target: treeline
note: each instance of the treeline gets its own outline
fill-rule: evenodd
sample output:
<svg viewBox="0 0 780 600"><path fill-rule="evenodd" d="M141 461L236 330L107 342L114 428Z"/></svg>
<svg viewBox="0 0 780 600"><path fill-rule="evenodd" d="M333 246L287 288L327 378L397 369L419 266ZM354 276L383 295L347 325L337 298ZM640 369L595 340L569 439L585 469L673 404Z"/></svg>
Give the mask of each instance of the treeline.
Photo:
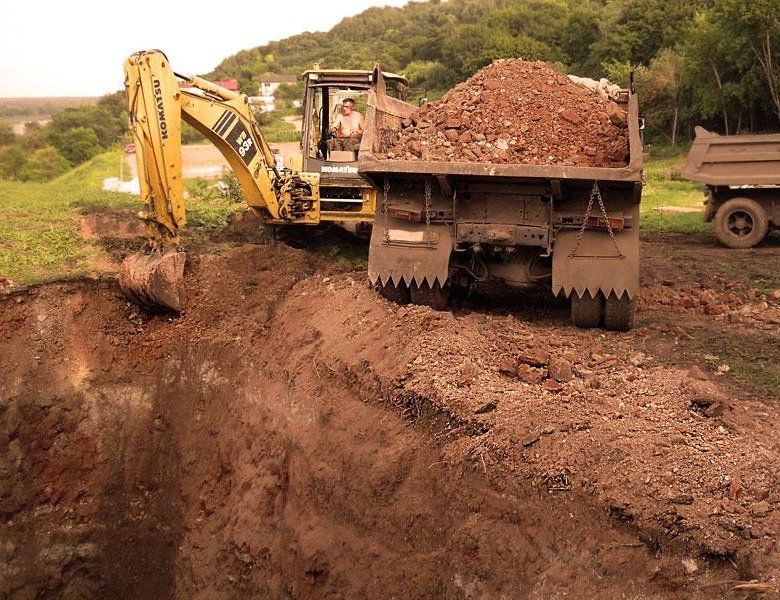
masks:
<svg viewBox="0 0 780 600"><path fill-rule="evenodd" d="M409 3L403 8L373 8L343 20L329 32L305 33L238 53L224 60L210 76L239 79L243 91L253 94L263 73L298 73L318 62L322 67L367 68L378 61L384 69L404 73L410 78L414 95L434 97L496 58L515 57L553 62L563 71L596 78L606 77L627 86L632 71L647 125L647 138L663 143L691 137L694 125L702 124L722 133L777 130L780 123L780 2L776 0L542 0L431 0Z"/></svg>
<svg viewBox="0 0 780 600"><path fill-rule="evenodd" d="M16 136L9 124L0 122L0 179L31 181L47 181L90 159L99 153L118 143L127 129L127 117L124 92L117 92L100 98L96 104L69 108L53 114L49 123L43 126L34 121L26 123L24 135Z"/></svg>

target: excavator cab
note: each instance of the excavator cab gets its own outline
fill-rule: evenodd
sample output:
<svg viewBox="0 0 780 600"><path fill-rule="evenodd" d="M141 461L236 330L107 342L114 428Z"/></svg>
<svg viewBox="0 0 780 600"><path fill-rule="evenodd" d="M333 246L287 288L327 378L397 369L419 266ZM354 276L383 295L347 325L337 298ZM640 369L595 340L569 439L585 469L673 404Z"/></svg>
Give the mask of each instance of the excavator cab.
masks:
<svg viewBox="0 0 780 600"><path fill-rule="evenodd" d="M370 222L375 214L376 194L373 188L358 175L357 163L358 155L357 147L350 149L338 149L333 143L331 131L343 101L348 98L354 100L354 110L366 117L368 90L373 86L373 71L365 70L315 69L304 71L302 77L304 82L303 115L300 149L300 163L292 162L296 170L320 174L320 207L322 220L352 223ZM405 77L389 73L383 73L388 95L402 100L406 98L409 85Z"/></svg>

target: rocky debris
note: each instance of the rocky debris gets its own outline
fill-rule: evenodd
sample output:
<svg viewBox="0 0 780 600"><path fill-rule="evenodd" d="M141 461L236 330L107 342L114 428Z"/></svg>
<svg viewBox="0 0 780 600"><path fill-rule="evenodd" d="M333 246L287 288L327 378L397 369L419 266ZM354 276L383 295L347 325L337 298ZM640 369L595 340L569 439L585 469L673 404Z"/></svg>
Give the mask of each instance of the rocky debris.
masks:
<svg viewBox="0 0 780 600"><path fill-rule="evenodd" d="M483 68L468 80L455 86L438 101L426 103L408 119L404 120L394 140L378 154L381 158L410 160L474 162L591 167L621 167L626 165L629 157L627 114L618 104L600 97L542 62L529 62L518 59L503 59Z"/></svg>
<svg viewBox="0 0 780 600"><path fill-rule="evenodd" d="M574 377L572 365L568 360L560 356L552 356L549 362L548 367L549 376L556 381L560 383L565 383L571 381Z"/></svg>

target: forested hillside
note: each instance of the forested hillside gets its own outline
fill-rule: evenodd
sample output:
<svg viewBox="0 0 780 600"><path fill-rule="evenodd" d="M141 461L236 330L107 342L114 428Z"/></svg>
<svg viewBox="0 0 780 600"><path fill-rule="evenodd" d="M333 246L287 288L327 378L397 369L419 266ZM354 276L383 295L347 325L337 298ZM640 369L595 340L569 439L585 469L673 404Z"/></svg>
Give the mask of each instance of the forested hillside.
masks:
<svg viewBox="0 0 780 600"><path fill-rule="evenodd" d="M404 8L372 8L356 16L344 19L329 32L305 33L241 52L224 60L210 77L239 78L243 90L252 93L263 73L298 73L318 61L323 67L367 68L377 61L385 68L408 75L417 95L435 96L496 58L513 56L556 63L562 70L596 78L606 77L626 85L633 67L650 140L670 142L691 137L694 125L703 124L722 133L741 131L777 131L780 124L780 2L774 0L548 0L432 0L407 4Z"/></svg>

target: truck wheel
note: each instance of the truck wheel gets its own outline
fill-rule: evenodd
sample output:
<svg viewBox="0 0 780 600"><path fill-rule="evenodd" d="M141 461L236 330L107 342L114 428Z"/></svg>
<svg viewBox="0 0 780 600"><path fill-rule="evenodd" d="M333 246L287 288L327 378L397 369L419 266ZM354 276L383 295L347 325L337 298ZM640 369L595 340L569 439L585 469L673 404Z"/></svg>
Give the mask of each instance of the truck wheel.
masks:
<svg viewBox="0 0 780 600"><path fill-rule="evenodd" d="M634 324L636 305L635 299L631 299L626 292L619 299L613 291L606 299L604 307L604 327L609 330L624 331L630 330Z"/></svg>
<svg viewBox="0 0 780 600"><path fill-rule="evenodd" d="M575 292L572 293L571 300L571 319L575 326L582 328L591 328L598 327L601 321L603 305L603 295L599 291L595 297L591 297L590 292L586 289L581 297Z"/></svg>
<svg viewBox="0 0 780 600"><path fill-rule="evenodd" d="M445 310L449 299L449 285L442 287L437 280L432 287L425 282L420 284L413 283L410 288L412 303L420 305L426 305L438 311Z"/></svg>
<svg viewBox="0 0 780 600"><path fill-rule="evenodd" d="M721 243L728 247L738 249L750 248L761 242L768 232L768 217L762 206L757 202L749 198L734 198L727 201L717 210L714 221L716 236Z"/></svg>
<svg viewBox="0 0 780 600"><path fill-rule="evenodd" d="M376 288L380 295L389 300L401 304L408 304L410 301L410 291L408 286L403 281L396 285L389 279L384 286L381 282L377 283Z"/></svg>

